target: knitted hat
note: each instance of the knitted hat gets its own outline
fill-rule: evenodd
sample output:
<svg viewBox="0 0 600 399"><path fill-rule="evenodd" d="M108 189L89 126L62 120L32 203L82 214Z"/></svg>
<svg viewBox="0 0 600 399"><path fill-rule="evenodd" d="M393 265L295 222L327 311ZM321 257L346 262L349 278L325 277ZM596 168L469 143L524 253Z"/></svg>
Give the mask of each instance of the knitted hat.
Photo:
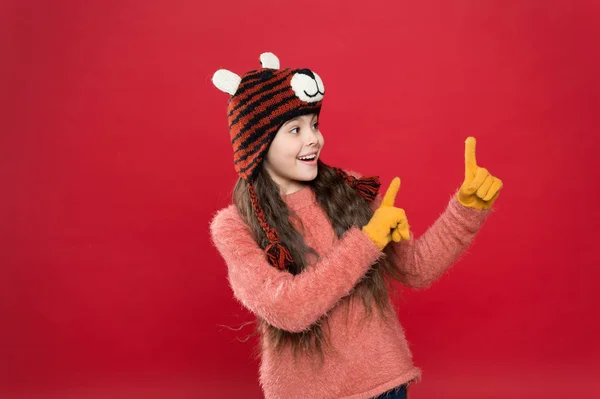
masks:
<svg viewBox="0 0 600 399"><path fill-rule="evenodd" d="M230 71L221 68L213 76L212 81L217 88L231 95L228 104L228 122L234 153L234 166L237 173L247 182L251 203L258 220L270 243L265 249L269 262L280 269L288 269L293 263L290 251L280 239L276 230L269 225L253 186L258 171L278 130L285 122L297 116L314 113L319 115L325 90L321 78L309 69L280 69L279 59L273 53L263 53L260 57L262 68L248 72L241 77ZM365 177L357 179L338 168L333 169L362 196L371 202L377 194L380 186L378 177Z"/></svg>

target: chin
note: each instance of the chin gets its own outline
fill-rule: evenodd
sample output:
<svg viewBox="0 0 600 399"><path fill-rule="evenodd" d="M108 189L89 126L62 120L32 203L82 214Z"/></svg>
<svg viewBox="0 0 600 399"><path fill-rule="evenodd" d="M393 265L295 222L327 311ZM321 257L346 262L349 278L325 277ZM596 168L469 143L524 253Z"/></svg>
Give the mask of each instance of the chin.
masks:
<svg viewBox="0 0 600 399"><path fill-rule="evenodd" d="M317 177L318 173L318 171L314 171L316 172L304 175L307 177L302 181L312 181Z"/></svg>
<svg viewBox="0 0 600 399"><path fill-rule="evenodd" d="M293 179L297 181L308 182L313 180L317 177L318 173L318 169L313 172L308 172L300 173L293 177Z"/></svg>

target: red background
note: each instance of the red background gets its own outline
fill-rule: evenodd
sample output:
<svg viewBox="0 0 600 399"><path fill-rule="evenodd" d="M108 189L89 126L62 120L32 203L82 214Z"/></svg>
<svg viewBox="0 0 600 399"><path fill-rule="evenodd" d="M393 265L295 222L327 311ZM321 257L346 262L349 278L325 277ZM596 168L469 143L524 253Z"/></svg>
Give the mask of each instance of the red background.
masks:
<svg viewBox="0 0 600 399"><path fill-rule="evenodd" d="M599 3L595 1L422 1L316 2L68 1L56 2L12 0L0 2L1 67L0 218L0 397L123 398L262 397L257 381L258 363L251 358L252 344L235 341L251 332L249 326L236 333L220 325L239 326L252 317L233 299L224 264L209 241L208 224L215 211L229 203L235 175L225 117L227 97L210 83L213 72L222 67L240 74L259 66L258 55L266 50L277 54L283 67L310 67L322 77L327 90L320 124L326 139L323 161L381 177L384 187L397 175L403 182L396 204L405 210L417 237L437 218L463 177L464 138L476 136L478 163L505 182L495 209L464 258L427 291L403 290L399 315L424 378L411 393L413 398L591 398L600 395L600 355L598 317L598 211Z"/></svg>

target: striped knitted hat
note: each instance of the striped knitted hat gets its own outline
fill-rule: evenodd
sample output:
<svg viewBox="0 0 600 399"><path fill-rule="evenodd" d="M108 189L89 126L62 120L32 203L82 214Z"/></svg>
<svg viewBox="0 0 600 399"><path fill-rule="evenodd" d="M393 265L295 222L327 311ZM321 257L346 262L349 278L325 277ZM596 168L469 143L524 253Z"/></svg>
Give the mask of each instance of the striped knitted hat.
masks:
<svg viewBox="0 0 600 399"><path fill-rule="evenodd" d="M250 71L241 76L224 69L217 70L211 79L218 89L231 95L228 104L228 122L234 153L234 166L237 173L247 182L251 203L258 220L270 243L265 249L269 262L280 269L288 269L293 262L289 249L280 239L276 230L269 225L253 186L258 171L278 130L285 122L294 117L311 113L319 114L325 90L321 78L309 69L280 69L279 59L273 53L263 53L260 57L262 68ZM380 183L377 177L366 177L357 179L338 168L333 169L362 196L370 201L377 195Z"/></svg>

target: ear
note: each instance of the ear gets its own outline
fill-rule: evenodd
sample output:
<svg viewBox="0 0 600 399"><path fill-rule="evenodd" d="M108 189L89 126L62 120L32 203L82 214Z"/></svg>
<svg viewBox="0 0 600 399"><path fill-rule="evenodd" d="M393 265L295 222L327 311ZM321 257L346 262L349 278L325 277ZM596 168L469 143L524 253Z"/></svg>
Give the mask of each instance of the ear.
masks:
<svg viewBox="0 0 600 399"><path fill-rule="evenodd" d="M263 68L275 69L279 69L280 68L280 64L279 60L274 54L269 52L265 52L260 55L260 61L262 65Z"/></svg>
<svg viewBox="0 0 600 399"><path fill-rule="evenodd" d="M242 79L236 74L228 70L220 69L214 73L212 80L214 85L220 90L229 94L234 95Z"/></svg>

